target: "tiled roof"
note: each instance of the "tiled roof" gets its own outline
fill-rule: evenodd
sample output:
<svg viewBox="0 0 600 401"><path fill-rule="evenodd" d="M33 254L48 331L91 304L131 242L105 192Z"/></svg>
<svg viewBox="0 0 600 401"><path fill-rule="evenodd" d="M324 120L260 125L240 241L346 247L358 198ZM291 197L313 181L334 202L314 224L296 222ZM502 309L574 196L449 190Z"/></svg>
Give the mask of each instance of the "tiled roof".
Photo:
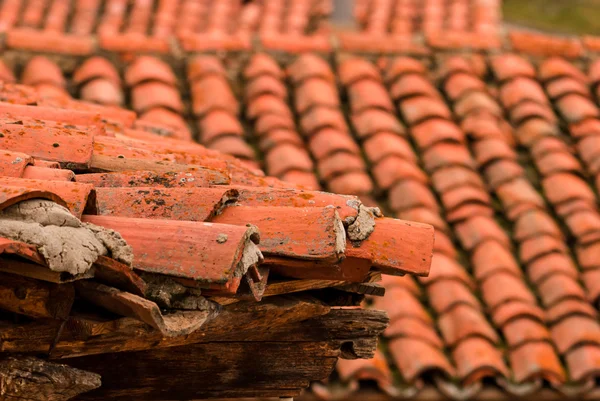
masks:
<svg viewBox="0 0 600 401"><path fill-rule="evenodd" d="M366 206L379 206L386 215L432 225L436 231L430 277L383 277L386 297L370 299L369 306L388 311L391 321L374 360L340 361L329 384L313 384L311 397L361 399L360 384L374 380L379 391L394 397L409 398L422 392L462 399L485 395L508 398L535 394L592 398L598 394L600 335L598 312L600 295L599 254L600 132L598 38L557 36L502 27L498 1L369 0L355 1L359 32L338 32L327 24L328 2L312 1L217 2L157 1L160 18L137 6L124 9L119 1L72 3L105 11L84 30L84 18L73 18L63 37L28 41L44 48L32 49L11 38L40 35L41 16L35 30L24 30L24 21L6 22L8 54L0 71L5 80L32 85L4 84L0 97L3 101L35 107L0 104L0 118L4 119L12 151L20 152L18 164L11 154L1 166L13 176L39 180L59 175L71 180L70 172L40 163L41 158L75 170L77 182L93 184L98 215L114 228L123 223L113 216L206 220L227 225L249 220L273 239L282 225L311 226L312 239L328 247L314 247L299 229L288 238L302 246L283 249L263 236L260 243L265 265L290 277L328 279L364 277L373 264L378 272L395 273L414 260L397 250L412 246L409 237L396 238L404 224L392 219L377 219L376 229L360 248L346 246L347 259L368 259L370 264L333 264L338 257L334 219L326 205L335 204L341 222L356 215L347 198L310 191L323 190L358 196ZM136 205L132 188L159 182L166 188L151 197L157 206ZM62 57L9 57L15 49L44 50ZM194 192L194 211L174 209L180 198ZM9 241L0 250L31 256L31 249ZM41 124L51 133L38 144L27 135ZM58 107L69 107L70 130L63 129ZM159 264L148 254L140 268L152 273ZM311 273L296 264L310 252ZM107 106L99 109L72 99L68 95ZM242 206L222 209L232 195ZM255 167L290 184L257 175ZM316 262L324 260L336 268L326 272ZM71 130L95 134L93 143ZM27 196L33 188L21 185L17 196ZM214 150L238 157L240 161L215 155ZM73 144L69 148L53 147L59 140ZM78 211L77 199L63 199ZM94 117L99 111L106 122L98 124ZM136 110L137 117L113 105ZM424 273L415 262L409 271ZM172 162L195 165L173 168ZM156 55L130 57L132 52Z"/></svg>

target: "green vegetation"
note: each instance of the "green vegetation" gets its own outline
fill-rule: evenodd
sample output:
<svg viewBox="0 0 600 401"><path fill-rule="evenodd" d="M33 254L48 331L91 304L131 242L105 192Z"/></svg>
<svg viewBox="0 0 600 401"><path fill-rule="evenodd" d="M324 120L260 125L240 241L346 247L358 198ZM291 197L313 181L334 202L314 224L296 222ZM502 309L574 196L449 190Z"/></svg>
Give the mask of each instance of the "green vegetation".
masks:
<svg viewBox="0 0 600 401"><path fill-rule="evenodd" d="M591 34L600 35L600 0L504 0L503 12L505 21L533 28L552 32L576 34Z"/></svg>

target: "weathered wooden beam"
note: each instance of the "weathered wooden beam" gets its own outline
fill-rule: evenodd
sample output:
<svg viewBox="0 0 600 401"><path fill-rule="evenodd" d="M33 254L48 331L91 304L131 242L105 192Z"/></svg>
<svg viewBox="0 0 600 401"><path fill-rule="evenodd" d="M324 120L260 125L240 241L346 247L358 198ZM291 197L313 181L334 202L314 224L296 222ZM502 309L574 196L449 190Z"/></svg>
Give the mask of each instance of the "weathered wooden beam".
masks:
<svg viewBox="0 0 600 401"><path fill-rule="evenodd" d="M65 365L48 362L30 357L8 357L0 361L0 399L8 401L16 400L23 401L65 401L71 398L99 387L101 383L99 375Z"/></svg>
<svg viewBox="0 0 600 401"><path fill-rule="evenodd" d="M0 272L14 274L39 280L55 283L65 283L88 278L92 278L93 274L92 270L79 275L72 275L67 272L56 272L51 270L46 266L44 266L23 260L11 258L0 258Z"/></svg>
<svg viewBox="0 0 600 401"><path fill-rule="evenodd" d="M37 318L66 319L69 315L74 301L75 293L71 283L65 284L54 284L28 278L12 274L0 273L0 309Z"/></svg>
<svg viewBox="0 0 600 401"><path fill-rule="evenodd" d="M187 400L197 398L260 396L295 396L312 381L325 379L331 373L340 351L329 342L278 342L229 342L196 344L165 349L99 355L68 359L68 365L81 369L88 369L102 376L102 387L90 393L80 396L79 400L129 400L133 399L156 400Z"/></svg>

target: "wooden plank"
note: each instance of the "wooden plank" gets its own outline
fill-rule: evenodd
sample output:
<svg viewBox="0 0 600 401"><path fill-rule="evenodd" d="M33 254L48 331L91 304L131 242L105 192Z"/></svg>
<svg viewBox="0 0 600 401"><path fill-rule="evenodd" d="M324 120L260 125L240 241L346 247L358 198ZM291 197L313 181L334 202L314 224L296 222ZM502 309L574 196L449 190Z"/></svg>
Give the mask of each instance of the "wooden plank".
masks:
<svg viewBox="0 0 600 401"><path fill-rule="evenodd" d="M94 278L98 281L143 297L146 290L146 283L128 266L113 259L104 256L100 256L93 265Z"/></svg>
<svg viewBox="0 0 600 401"><path fill-rule="evenodd" d="M31 357L24 357L20 358L8 357L0 361L0 400L48 401L65 401L71 398L99 387L101 384L100 377L96 374L73 368L69 366L44 361Z"/></svg>
<svg viewBox="0 0 600 401"><path fill-rule="evenodd" d="M48 267L12 258L0 258L0 272L14 274L35 279L58 284L72 282L78 280L92 278L94 273L91 270L85 273L77 275L73 275L67 272L56 272L49 269Z"/></svg>
<svg viewBox="0 0 600 401"><path fill-rule="evenodd" d="M68 317L75 298L75 293L72 284L54 284L27 278L12 274L0 273L0 308L12 312L36 318L66 319Z"/></svg>
<svg viewBox="0 0 600 401"><path fill-rule="evenodd" d="M261 396L264 391L278 391L282 389L293 389L294 395L313 381L322 380L328 377L340 353L336 347L326 342L289 343L288 342L230 342L198 344L139 352L108 354L69 359L69 365L81 369L88 369L102 376L102 387L86 395L81 395L80 400L129 400L134 399L157 400L183 400L195 398L209 398L219 394L229 397L241 396Z"/></svg>
<svg viewBox="0 0 600 401"><path fill-rule="evenodd" d="M340 280L322 280L300 279L298 280L291 280L276 282L272 282L268 284L264 294L265 297L278 295L326 288L346 285L348 282Z"/></svg>
<svg viewBox="0 0 600 401"><path fill-rule="evenodd" d="M344 285L338 286L337 289L353 293L362 294L381 297L385 295L385 287L377 283L351 283Z"/></svg>

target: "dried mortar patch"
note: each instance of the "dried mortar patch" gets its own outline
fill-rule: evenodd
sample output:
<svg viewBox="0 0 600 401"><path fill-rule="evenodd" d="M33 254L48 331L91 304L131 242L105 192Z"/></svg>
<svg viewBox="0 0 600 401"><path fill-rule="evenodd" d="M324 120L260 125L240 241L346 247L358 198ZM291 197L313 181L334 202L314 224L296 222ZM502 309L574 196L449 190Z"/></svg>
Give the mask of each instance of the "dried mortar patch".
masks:
<svg viewBox="0 0 600 401"><path fill-rule="evenodd" d="M383 217L383 215L378 207L368 207L361 204L359 207L359 211L357 216L353 223L349 225L347 230L349 239L353 241L362 241L368 238L375 228L375 217Z"/></svg>
<svg viewBox="0 0 600 401"><path fill-rule="evenodd" d="M122 262L130 265L133 258L132 250L117 232L81 222L64 207L51 201L42 199L33 199L24 201L0 211L0 236L34 245L43 256L51 270L59 272L67 272L75 275L87 272L100 255L109 255Z"/></svg>

